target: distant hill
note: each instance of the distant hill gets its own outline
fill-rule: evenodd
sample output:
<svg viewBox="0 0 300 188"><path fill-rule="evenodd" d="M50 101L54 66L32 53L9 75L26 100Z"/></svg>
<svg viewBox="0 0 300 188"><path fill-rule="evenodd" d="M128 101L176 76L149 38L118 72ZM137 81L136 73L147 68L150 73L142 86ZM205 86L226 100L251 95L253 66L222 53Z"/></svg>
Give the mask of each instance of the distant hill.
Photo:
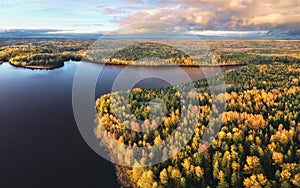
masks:
<svg viewBox="0 0 300 188"><path fill-rule="evenodd" d="M122 64L145 65L168 65L172 64L181 65L197 65L193 61L191 57L180 50L172 46L166 44L154 42L141 42L129 46L125 48L120 50L116 53L110 58L109 63L118 64Z"/></svg>
<svg viewBox="0 0 300 188"><path fill-rule="evenodd" d="M36 29L32 30L22 29L11 29L7 30L0 30L0 38L17 38L21 39L32 38L69 38L88 39L97 39L102 36L104 35L100 33L92 34L94 33L62 33L64 32L60 30L48 29Z"/></svg>

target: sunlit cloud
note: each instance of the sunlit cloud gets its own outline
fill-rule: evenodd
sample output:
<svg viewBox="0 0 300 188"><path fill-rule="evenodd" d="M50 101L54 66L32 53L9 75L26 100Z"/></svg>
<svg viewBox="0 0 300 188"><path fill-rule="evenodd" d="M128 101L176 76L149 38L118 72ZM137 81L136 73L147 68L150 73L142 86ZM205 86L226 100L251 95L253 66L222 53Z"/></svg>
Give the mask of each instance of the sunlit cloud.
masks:
<svg viewBox="0 0 300 188"><path fill-rule="evenodd" d="M191 31L187 33L198 35L207 36L239 36L256 35L263 35L268 33L268 31L218 31L210 30L207 30L203 31Z"/></svg>
<svg viewBox="0 0 300 188"><path fill-rule="evenodd" d="M123 20L119 20L120 28L124 26L139 20L143 22L152 21L162 21L188 28L196 30L213 30L224 31L228 30L231 31L238 30L236 31L259 30L271 30L279 26L283 26L282 29L288 29L294 25L290 23L299 24L300 1L288 0L284 1L274 0L261 1L255 0L236 0L232 1L224 0L175 0L169 3L167 7L163 7L143 9L128 15ZM149 31L146 27L144 30Z"/></svg>
<svg viewBox="0 0 300 188"><path fill-rule="evenodd" d="M268 35L290 35L294 37L299 37L300 7L300 0L267 0L263 1L257 0L151 0L125 0L113 1L105 0L101 1L95 0L89 0L85 1L75 0L71 1L63 0L44 1L40 0L27 0L29 1L18 0L18 3L4 3L7 1L0 2L1 7L6 7L0 9L7 17L0 17L0 28L5 29L39 29L43 28L65 30L76 32L98 32L114 34L131 34L161 32L186 32L192 34L224 36L231 35L262 35L268 33Z"/></svg>

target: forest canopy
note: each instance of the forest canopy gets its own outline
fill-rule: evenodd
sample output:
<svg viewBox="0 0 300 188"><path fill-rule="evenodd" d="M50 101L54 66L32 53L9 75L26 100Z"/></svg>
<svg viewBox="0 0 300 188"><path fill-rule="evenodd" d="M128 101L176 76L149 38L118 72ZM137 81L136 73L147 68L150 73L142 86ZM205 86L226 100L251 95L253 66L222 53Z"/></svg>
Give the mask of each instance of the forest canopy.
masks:
<svg viewBox="0 0 300 188"><path fill-rule="evenodd" d="M210 121L215 121L210 116L210 112L219 110L212 105L212 98L209 88L203 89L208 86L206 80L200 80L193 83L195 87L200 88L197 95L199 102L195 108L201 108L199 118L193 133L193 137L177 155L161 163L144 167L128 167L116 165L117 176L121 184L125 187L215 187L300 187L300 144L300 65L296 63L273 62L269 64L249 65L224 73L225 82L232 84L226 91L226 109L223 115L221 128L217 131L217 137L211 136L211 145L201 142L204 132L214 132L214 127L207 126ZM125 98L122 92L111 93L103 96L96 101L96 106L98 113L98 124L95 129L95 133L102 145L99 131L104 127L108 135L119 142L130 146L141 147L149 147L158 145L169 137L175 129L186 124L194 114L181 108L186 103L179 100L180 95L187 95L176 91L176 86L158 89L146 89L136 88L128 92L130 103L123 107ZM165 117L162 121L159 117L149 122L151 108L146 103L154 98L160 98L164 100L167 112L160 115ZM137 118L129 121L125 118L121 119L115 114L116 110L123 112L121 117L129 117L131 112ZM135 162L141 164L157 155L154 152ZM109 151L113 151L115 145L105 144ZM153 131L141 132L139 130L146 126ZM177 137L173 142L180 142L183 138ZM180 122L182 112L186 121ZM158 110L154 113L159 114L163 112ZM117 155L122 158L122 151ZM156 129L151 129L157 127L160 122L160 126ZM216 98L217 102L222 98ZM171 151L165 150L166 154Z"/></svg>

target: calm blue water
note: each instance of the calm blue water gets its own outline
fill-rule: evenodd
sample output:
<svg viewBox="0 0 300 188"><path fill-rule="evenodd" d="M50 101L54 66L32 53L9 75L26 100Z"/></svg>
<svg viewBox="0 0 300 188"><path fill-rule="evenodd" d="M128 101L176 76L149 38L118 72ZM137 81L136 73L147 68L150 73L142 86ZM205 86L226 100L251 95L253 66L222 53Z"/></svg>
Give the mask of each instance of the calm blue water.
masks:
<svg viewBox="0 0 300 188"><path fill-rule="evenodd" d="M76 63L67 63L64 67L53 70L32 70L13 67L6 62L0 66L0 176L0 187L90 187L94 186L101 187L119 187L116 181L114 167L111 163L101 158L87 146L79 133L73 117L72 104L72 86L73 78L77 65Z"/></svg>
<svg viewBox="0 0 300 188"><path fill-rule="evenodd" d="M100 157L92 151L82 138L78 130L73 116L72 105L72 86L74 76L78 63L74 62L66 62L64 67L53 70L32 70L14 67L7 63L0 64L0 187L87 187L120 187L117 182L113 164ZM96 96L98 97L105 93L109 92L116 77L124 67L120 66L106 66L98 80L96 92ZM164 87L169 85L167 82L154 78L150 78L135 84L140 87ZM185 68L194 81L204 76L199 69L191 68ZM142 74L147 72L151 69L146 67L131 68L135 73ZM173 68L151 68L152 70L167 74L172 73ZM99 69L102 65L92 64L92 68ZM213 74L216 68L207 68ZM134 76L131 71L128 76ZM234 67L222 68L226 70Z"/></svg>

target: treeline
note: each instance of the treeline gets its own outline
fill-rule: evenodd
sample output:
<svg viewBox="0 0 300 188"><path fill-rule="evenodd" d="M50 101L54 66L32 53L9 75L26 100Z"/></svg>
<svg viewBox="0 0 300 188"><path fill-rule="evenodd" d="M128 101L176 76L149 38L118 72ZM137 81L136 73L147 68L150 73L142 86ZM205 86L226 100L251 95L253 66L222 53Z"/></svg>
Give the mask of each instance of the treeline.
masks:
<svg viewBox="0 0 300 188"><path fill-rule="evenodd" d="M292 63L300 63L300 59L298 58L293 57L289 56L269 56L244 52L222 52L221 55L217 56L216 61L220 63L218 64L246 64L268 64L273 62Z"/></svg>
<svg viewBox="0 0 300 188"><path fill-rule="evenodd" d="M82 58L82 56L72 53L64 53L60 54L52 53L37 53L39 54L34 54L29 56L25 55L26 56L18 56L14 57L9 60L12 65L26 67L31 68L29 67L43 68L41 67L48 68L55 68L63 66L65 61L73 60L76 61L80 61Z"/></svg>
<svg viewBox="0 0 300 188"><path fill-rule="evenodd" d="M128 93L121 92L108 94L97 100L96 104L99 124L95 129L96 136L101 139L102 127L106 130L109 137L113 138L120 143L124 143L130 146L141 147L157 146L169 137L175 129L187 127L195 116L195 112L200 112L197 122L192 122L195 126L192 138L177 155L161 163L144 167L132 167L116 166L118 179L123 186L131 187L233 187L300 187L300 150L299 146L300 138L300 65L296 63L278 63L245 66L224 74L226 83L234 84L227 91L225 95L219 94L213 103L209 88L203 89L208 83L204 80L193 82L194 86L199 87L197 94L188 92L177 92L178 86L161 89L134 89ZM127 158L122 149L115 153L116 144L100 142L106 146L119 160L128 160L130 164L143 164L154 159L160 151L153 151L136 161L132 158ZM165 108L153 108L148 102L155 98L161 98L166 104ZM226 110L220 117L212 116L222 109L215 104L222 103L224 99L227 103ZM183 142L184 137L174 136L173 144ZM208 131L209 135L208 142L203 142L203 137ZM222 124L222 128L215 127L220 119ZM170 145L170 149L162 152L167 156L172 149ZM189 100L196 97L198 102L194 103ZM152 131L140 132L148 127ZM151 118L152 113L156 118ZM129 97L129 102L125 100Z"/></svg>
<svg viewBox="0 0 300 188"><path fill-rule="evenodd" d="M264 64L277 61L286 63L299 62L299 42L291 41L206 41L187 39L151 41L143 40L132 44L132 40L111 40L105 39L96 41L92 40L70 39L11 39L9 40L0 40L0 62L10 62L15 65L22 66L58 67L63 65L63 61L71 59L74 60L80 60L98 63L106 63L118 65L140 65L155 66L162 65L195 66L204 65L208 66L246 64Z"/></svg>
<svg viewBox="0 0 300 188"><path fill-rule="evenodd" d="M83 56L85 51L92 42L91 40L86 40L54 39L25 39L23 40L8 40L0 49L0 62L10 62L12 65L25 67L44 68L55 68L63 66L64 62L69 60L80 61Z"/></svg>

